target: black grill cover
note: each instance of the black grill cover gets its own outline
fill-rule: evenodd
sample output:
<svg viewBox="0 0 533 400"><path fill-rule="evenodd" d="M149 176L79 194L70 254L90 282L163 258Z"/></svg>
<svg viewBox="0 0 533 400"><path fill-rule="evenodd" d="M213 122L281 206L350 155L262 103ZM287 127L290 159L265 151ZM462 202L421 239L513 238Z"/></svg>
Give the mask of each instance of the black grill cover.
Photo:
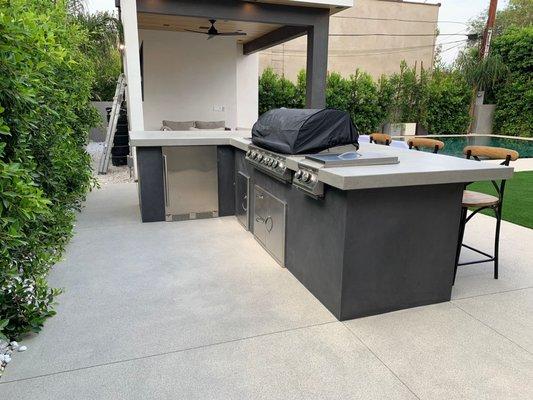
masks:
<svg viewBox="0 0 533 400"><path fill-rule="evenodd" d="M286 154L298 154L315 153L336 146L352 144L358 147L358 132L347 112L333 109L290 109L282 108L271 110L263 114L254 125L252 129L252 142L256 145L275 152Z"/></svg>

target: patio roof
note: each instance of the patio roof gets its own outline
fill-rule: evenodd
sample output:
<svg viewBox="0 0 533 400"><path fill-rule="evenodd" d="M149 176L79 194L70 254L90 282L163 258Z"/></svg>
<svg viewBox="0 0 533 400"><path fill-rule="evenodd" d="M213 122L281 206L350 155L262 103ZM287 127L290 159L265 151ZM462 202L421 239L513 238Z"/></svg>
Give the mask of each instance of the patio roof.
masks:
<svg viewBox="0 0 533 400"><path fill-rule="evenodd" d="M140 27L156 27L155 29L171 28L176 31L191 28L198 29L198 23L205 24L206 20L213 19L245 31L249 28L250 34L243 41L243 54L248 55L268 48L303 35L307 35L307 63L306 108L324 108L326 104L325 99L325 91L327 70L329 21L330 9L323 6L325 2L316 2L321 7L312 7L313 3L296 1L279 3L253 2L230 0L161 0L156 2L149 0L137 0L137 17Z"/></svg>

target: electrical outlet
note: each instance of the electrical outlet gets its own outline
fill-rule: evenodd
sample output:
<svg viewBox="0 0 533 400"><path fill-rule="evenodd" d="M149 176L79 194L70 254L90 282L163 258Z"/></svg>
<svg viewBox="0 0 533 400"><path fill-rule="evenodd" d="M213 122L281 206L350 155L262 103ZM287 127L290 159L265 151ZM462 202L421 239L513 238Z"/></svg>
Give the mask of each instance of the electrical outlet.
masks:
<svg viewBox="0 0 533 400"><path fill-rule="evenodd" d="M213 107L213 111L222 112L225 110L225 107L221 105L216 105L214 106Z"/></svg>

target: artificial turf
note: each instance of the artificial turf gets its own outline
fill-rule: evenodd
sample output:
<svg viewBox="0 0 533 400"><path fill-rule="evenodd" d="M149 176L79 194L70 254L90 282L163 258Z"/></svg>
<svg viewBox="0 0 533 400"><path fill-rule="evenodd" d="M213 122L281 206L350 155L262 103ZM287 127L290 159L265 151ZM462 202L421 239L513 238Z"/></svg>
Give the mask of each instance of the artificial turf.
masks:
<svg viewBox="0 0 533 400"><path fill-rule="evenodd" d="M504 196L502 218L507 221L533 229L533 171L515 172L513 179L507 180ZM495 190L491 182L476 182L468 186L468 190L478 191L489 194L496 195ZM489 210L485 214L494 216L493 212Z"/></svg>

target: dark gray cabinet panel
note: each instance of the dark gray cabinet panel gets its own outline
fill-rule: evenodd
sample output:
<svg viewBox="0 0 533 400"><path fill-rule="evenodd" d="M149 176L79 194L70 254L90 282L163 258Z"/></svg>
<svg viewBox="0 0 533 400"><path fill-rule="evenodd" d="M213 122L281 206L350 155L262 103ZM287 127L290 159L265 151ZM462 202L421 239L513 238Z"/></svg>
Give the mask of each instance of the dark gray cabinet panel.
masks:
<svg viewBox="0 0 533 400"><path fill-rule="evenodd" d="M235 200L235 214L239 222L249 231L249 207L250 203L249 198L249 193L250 177L239 171L236 175Z"/></svg>

